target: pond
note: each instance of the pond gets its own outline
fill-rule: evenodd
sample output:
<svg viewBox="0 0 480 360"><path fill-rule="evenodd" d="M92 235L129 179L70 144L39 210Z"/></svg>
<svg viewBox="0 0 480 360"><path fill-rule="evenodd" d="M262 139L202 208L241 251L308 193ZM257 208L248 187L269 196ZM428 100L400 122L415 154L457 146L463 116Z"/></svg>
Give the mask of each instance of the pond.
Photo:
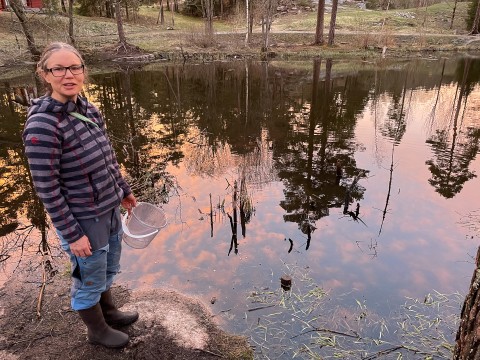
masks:
<svg viewBox="0 0 480 360"><path fill-rule="evenodd" d="M480 59L471 58L443 59L352 61L322 59L306 62L228 62L177 65L162 63L92 69L85 96L102 110L123 171L138 199L160 204L166 212L168 224L145 250L125 246L119 282L133 289L167 287L199 298L208 305L223 329L248 336L259 359L326 358L338 356L357 358L382 354L396 358L452 357L448 346L454 342L462 302L470 284L478 243L479 174L480 110ZM20 252L14 249L26 235L36 245L43 236L54 247L57 241L53 232L45 227L47 219L33 192L20 139L27 111L10 99L35 97L39 90L29 68L2 78L0 122L1 202L2 282L11 276ZM291 287L282 287L280 277L291 277Z"/></svg>

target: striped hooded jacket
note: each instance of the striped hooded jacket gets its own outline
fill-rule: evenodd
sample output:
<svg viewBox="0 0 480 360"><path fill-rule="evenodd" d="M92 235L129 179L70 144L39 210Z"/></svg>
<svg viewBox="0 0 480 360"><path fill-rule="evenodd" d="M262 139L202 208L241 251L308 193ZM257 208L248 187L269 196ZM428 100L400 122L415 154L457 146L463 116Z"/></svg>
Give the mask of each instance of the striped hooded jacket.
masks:
<svg viewBox="0 0 480 360"><path fill-rule="evenodd" d="M78 95L76 104L70 101L64 104L48 96L44 96L32 101L23 135L25 150L36 191L48 212L54 226L68 243L72 243L84 235L76 219L86 219L101 215L120 205L121 199L130 194L131 189L122 176L111 144L106 133L105 124L97 108ZM69 114L73 111L82 114L98 125L90 124Z"/></svg>

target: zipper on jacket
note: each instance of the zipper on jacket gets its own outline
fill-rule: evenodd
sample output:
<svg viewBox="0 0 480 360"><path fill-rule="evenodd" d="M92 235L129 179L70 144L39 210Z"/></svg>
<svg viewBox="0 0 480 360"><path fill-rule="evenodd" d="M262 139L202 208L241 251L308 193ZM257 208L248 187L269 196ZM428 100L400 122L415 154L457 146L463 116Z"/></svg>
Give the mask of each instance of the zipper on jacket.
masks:
<svg viewBox="0 0 480 360"><path fill-rule="evenodd" d="M75 126L76 125L72 123L68 117L69 114L67 112L67 123L71 129L72 129L74 133L76 138L77 138L84 150L86 150L86 145L83 139L82 139ZM83 124L82 121L81 123Z"/></svg>
<svg viewBox="0 0 480 360"><path fill-rule="evenodd" d="M99 192L93 180L92 175L90 172L88 175L93 191L94 202L97 203L99 198Z"/></svg>

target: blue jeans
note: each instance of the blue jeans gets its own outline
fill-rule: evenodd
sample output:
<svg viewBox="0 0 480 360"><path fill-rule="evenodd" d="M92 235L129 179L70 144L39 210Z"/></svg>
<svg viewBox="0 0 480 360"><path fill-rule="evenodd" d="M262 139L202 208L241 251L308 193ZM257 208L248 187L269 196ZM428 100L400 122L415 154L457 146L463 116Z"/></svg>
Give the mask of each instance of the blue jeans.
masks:
<svg viewBox="0 0 480 360"><path fill-rule="evenodd" d="M101 293L109 289L113 282L114 276L120 271L120 262L123 230L109 237L107 245L96 250L92 251L92 255L88 257L78 257L72 254L69 245L58 232L62 247L70 257L71 265L72 282L71 293L71 305L72 309L77 311L87 309L97 304L100 299Z"/></svg>

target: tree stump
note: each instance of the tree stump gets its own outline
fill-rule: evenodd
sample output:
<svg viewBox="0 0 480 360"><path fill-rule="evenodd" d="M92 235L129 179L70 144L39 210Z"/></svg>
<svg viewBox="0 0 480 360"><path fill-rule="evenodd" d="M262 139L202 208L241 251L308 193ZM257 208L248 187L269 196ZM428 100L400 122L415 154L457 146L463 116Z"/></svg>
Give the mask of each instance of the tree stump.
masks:
<svg viewBox="0 0 480 360"><path fill-rule="evenodd" d="M285 290L287 291L291 289L292 282L292 278L290 276L286 275L282 276L280 280L281 280L281 287Z"/></svg>

